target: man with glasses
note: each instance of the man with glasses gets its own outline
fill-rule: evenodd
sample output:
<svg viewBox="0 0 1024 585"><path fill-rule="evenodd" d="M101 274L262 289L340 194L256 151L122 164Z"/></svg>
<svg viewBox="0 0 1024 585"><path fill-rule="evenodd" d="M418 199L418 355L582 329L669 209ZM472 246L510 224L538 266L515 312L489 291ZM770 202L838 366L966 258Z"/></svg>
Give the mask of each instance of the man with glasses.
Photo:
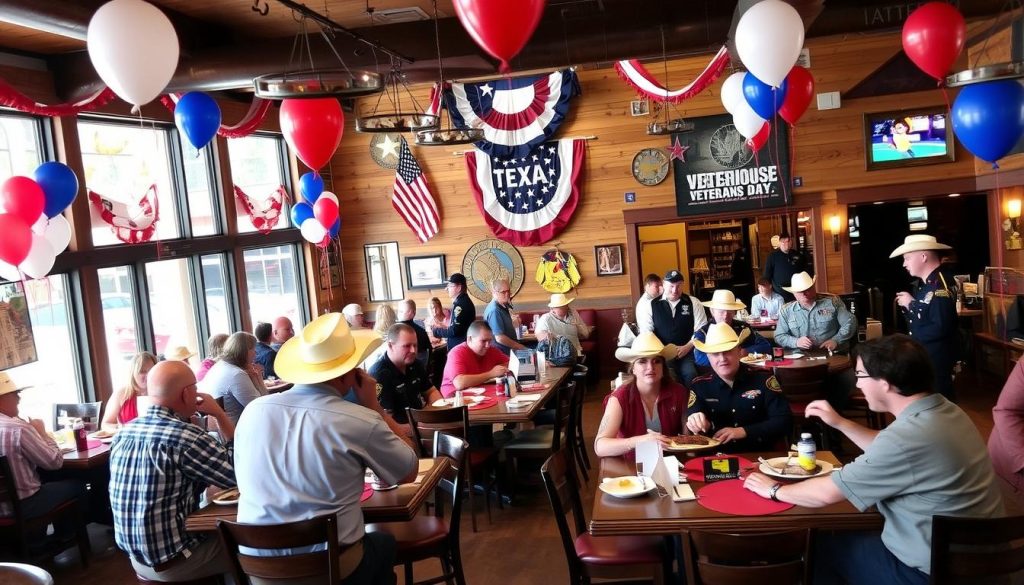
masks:
<svg viewBox="0 0 1024 585"><path fill-rule="evenodd" d="M484 318L493 332L497 348L507 355L513 350L526 349L526 346L519 342L516 323L517 319L511 312L512 306L510 284L507 279L498 279L491 282L492 301L485 307Z"/></svg>
<svg viewBox="0 0 1024 585"><path fill-rule="evenodd" d="M470 325L475 321L476 317L475 307L467 292L467 280L461 273L453 273L449 278L446 284L446 289L453 302L449 326L444 328L432 328L433 335L438 338L445 338L448 351L465 342Z"/></svg>

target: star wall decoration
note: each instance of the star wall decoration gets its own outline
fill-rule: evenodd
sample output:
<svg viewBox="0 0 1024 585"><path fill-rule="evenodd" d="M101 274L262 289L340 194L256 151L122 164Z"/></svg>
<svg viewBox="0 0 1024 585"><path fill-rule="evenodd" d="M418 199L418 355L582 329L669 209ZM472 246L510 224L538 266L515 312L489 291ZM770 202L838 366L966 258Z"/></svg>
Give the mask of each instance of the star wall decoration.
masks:
<svg viewBox="0 0 1024 585"><path fill-rule="evenodd" d="M677 159L684 163L686 162L685 157L685 153L690 147L689 145L685 146L681 145L678 137L675 137L672 145L669 149L670 161Z"/></svg>

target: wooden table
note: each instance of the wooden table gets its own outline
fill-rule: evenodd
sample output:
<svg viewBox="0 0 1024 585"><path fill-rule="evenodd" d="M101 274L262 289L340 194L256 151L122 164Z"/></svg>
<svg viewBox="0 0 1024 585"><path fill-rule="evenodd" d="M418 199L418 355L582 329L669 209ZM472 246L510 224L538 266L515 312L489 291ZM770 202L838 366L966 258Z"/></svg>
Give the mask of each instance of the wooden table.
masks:
<svg viewBox="0 0 1024 585"><path fill-rule="evenodd" d="M72 451L63 453L63 462L62 469L83 470L107 466L109 460L110 444L102 443L98 446L81 452L77 451Z"/></svg>
<svg viewBox="0 0 1024 585"><path fill-rule="evenodd" d="M711 530L735 532L769 531L796 528L816 528L834 530L856 530L877 531L883 527L883 517L874 510L860 512L847 501L819 508L807 508L796 506L780 513L757 516L742 516L726 514L707 509L695 501L675 503L670 497L660 497L654 492L635 498L621 500L598 491L595 496L593 511L590 522L590 532L596 536L627 535L673 535L685 530ZM599 479L635 474L635 470L621 457L601 459ZM817 451L818 458L836 464L840 464L830 451ZM690 482L696 494L702 486L703 482ZM750 461L757 461L758 454L741 454ZM764 454L767 458L778 454Z"/></svg>
<svg viewBox="0 0 1024 585"><path fill-rule="evenodd" d="M365 523L409 521L414 517L424 502L441 480L447 465L447 458L443 458L420 460L433 462L431 468L426 471L420 483L401 484L395 489L384 491L375 491L371 497L360 504ZM216 530L217 520L237 521L237 505L222 505L208 504L186 517L186 530L194 532L211 532Z"/></svg>
<svg viewBox="0 0 1024 585"><path fill-rule="evenodd" d="M802 358L793 359L791 364L778 366L773 365L772 360L750 364L744 364L748 367L758 369L771 369L775 367L786 368L805 368L827 363L829 373L832 374L846 370L854 366L850 356L835 353L831 356L827 356L827 352L820 350L800 350L787 348L785 353L789 354L797 352L804 354ZM810 358L824 358L824 360L820 359L807 359Z"/></svg>
<svg viewBox="0 0 1024 585"><path fill-rule="evenodd" d="M505 399L499 400L497 404L488 408L480 409L472 409L468 411L470 425L498 424L530 422L543 406L571 374L573 368L548 366L545 377L540 381L545 384L544 390L523 393L540 397L525 407L517 408L507 408ZM429 405L426 409L434 409L435 407Z"/></svg>

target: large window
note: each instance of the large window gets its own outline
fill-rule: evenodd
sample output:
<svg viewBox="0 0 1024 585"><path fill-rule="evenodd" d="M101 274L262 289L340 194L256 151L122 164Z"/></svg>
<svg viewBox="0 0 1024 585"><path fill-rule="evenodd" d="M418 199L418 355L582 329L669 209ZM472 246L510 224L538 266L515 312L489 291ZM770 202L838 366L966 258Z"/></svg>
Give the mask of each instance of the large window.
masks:
<svg viewBox="0 0 1024 585"><path fill-rule="evenodd" d="M233 183L249 196L258 209L281 186L287 186L282 138L259 135L253 135L248 137L228 140L228 149ZM238 212L238 233L254 232L256 230L246 211L241 206L237 206ZM289 210L283 205L280 219L274 229L284 229L290 227Z"/></svg>
<svg viewBox="0 0 1024 585"><path fill-rule="evenodd" d="M125 384L129 377L129 369L130 361L137 352L149 349L151 345L145 341L137 327L137 308L135 289L132 283L132 272L128 265L98 269L101 302L110 376L114 388L118 388ZM167 347L168 337L164 335L156 338L156 352L160 353Z"/></svg>
<svg viewBox="0 0 1024 585"><path fill-rule="evenodd" d="M213 187L213 177L211 159L211 148L205 148L198 153L188 144L189 148L183 156L183 164L190 222L193 236L205 236L221 233L216 207L214 203L217 191Z"/></svg>
<svg viewBox="0 0 1024 585"><path fill-rule="evenodd" d="M244 250L244 258L251 318L252 323L269 322L280 316L288 317L296 329L304 324L297 275L295 271L297 264L297 249L294 244L273 247Z"/></svg>
<svg viewBox="0 0 1024 585"><path fill-rule="evenodd" d="M224 286L228 283L225 258L224 254L214 254L201 257L201 266L204 292L210 335L222 333L230 334L235 330L232 325L233 321L229 308L232 304L232 300L228 296L231 290L230 286Z"/></svg>
<svg viewBox="0 0 1024 585"><path fill-rule="evenodd" d="M196 304L193 291L188 259L174 259L147 263L145 267L149 300L149 305L155 339L159 343L161 339L166 339L165 347L156 349L160 354L180 345L186 347L193 352L198 352L200 345L199 328L196 319Z"/></svg>
<svg viewBox="0 0 1024 585"><path fill-rule="evenodd" d="M39 136L39 121L29 117L0 113L0 182L16 175L31 176L36 167L42 162L42 147Z"/></svg>

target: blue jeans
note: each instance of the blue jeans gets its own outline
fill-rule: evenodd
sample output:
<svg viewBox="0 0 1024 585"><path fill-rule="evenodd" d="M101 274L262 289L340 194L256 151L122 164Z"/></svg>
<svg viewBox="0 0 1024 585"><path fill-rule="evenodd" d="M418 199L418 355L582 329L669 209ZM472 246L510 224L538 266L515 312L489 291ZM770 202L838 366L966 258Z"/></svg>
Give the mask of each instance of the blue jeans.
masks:
<svg viewBox="0 0 1024 585"><path fill-rule="evenodd" d="M815 543L814 584L882 585L927 585L930 577L923 572L906 565L888 550L882 542L880 534L860 532L842 532L830 533L819 533Z"/></svg>

